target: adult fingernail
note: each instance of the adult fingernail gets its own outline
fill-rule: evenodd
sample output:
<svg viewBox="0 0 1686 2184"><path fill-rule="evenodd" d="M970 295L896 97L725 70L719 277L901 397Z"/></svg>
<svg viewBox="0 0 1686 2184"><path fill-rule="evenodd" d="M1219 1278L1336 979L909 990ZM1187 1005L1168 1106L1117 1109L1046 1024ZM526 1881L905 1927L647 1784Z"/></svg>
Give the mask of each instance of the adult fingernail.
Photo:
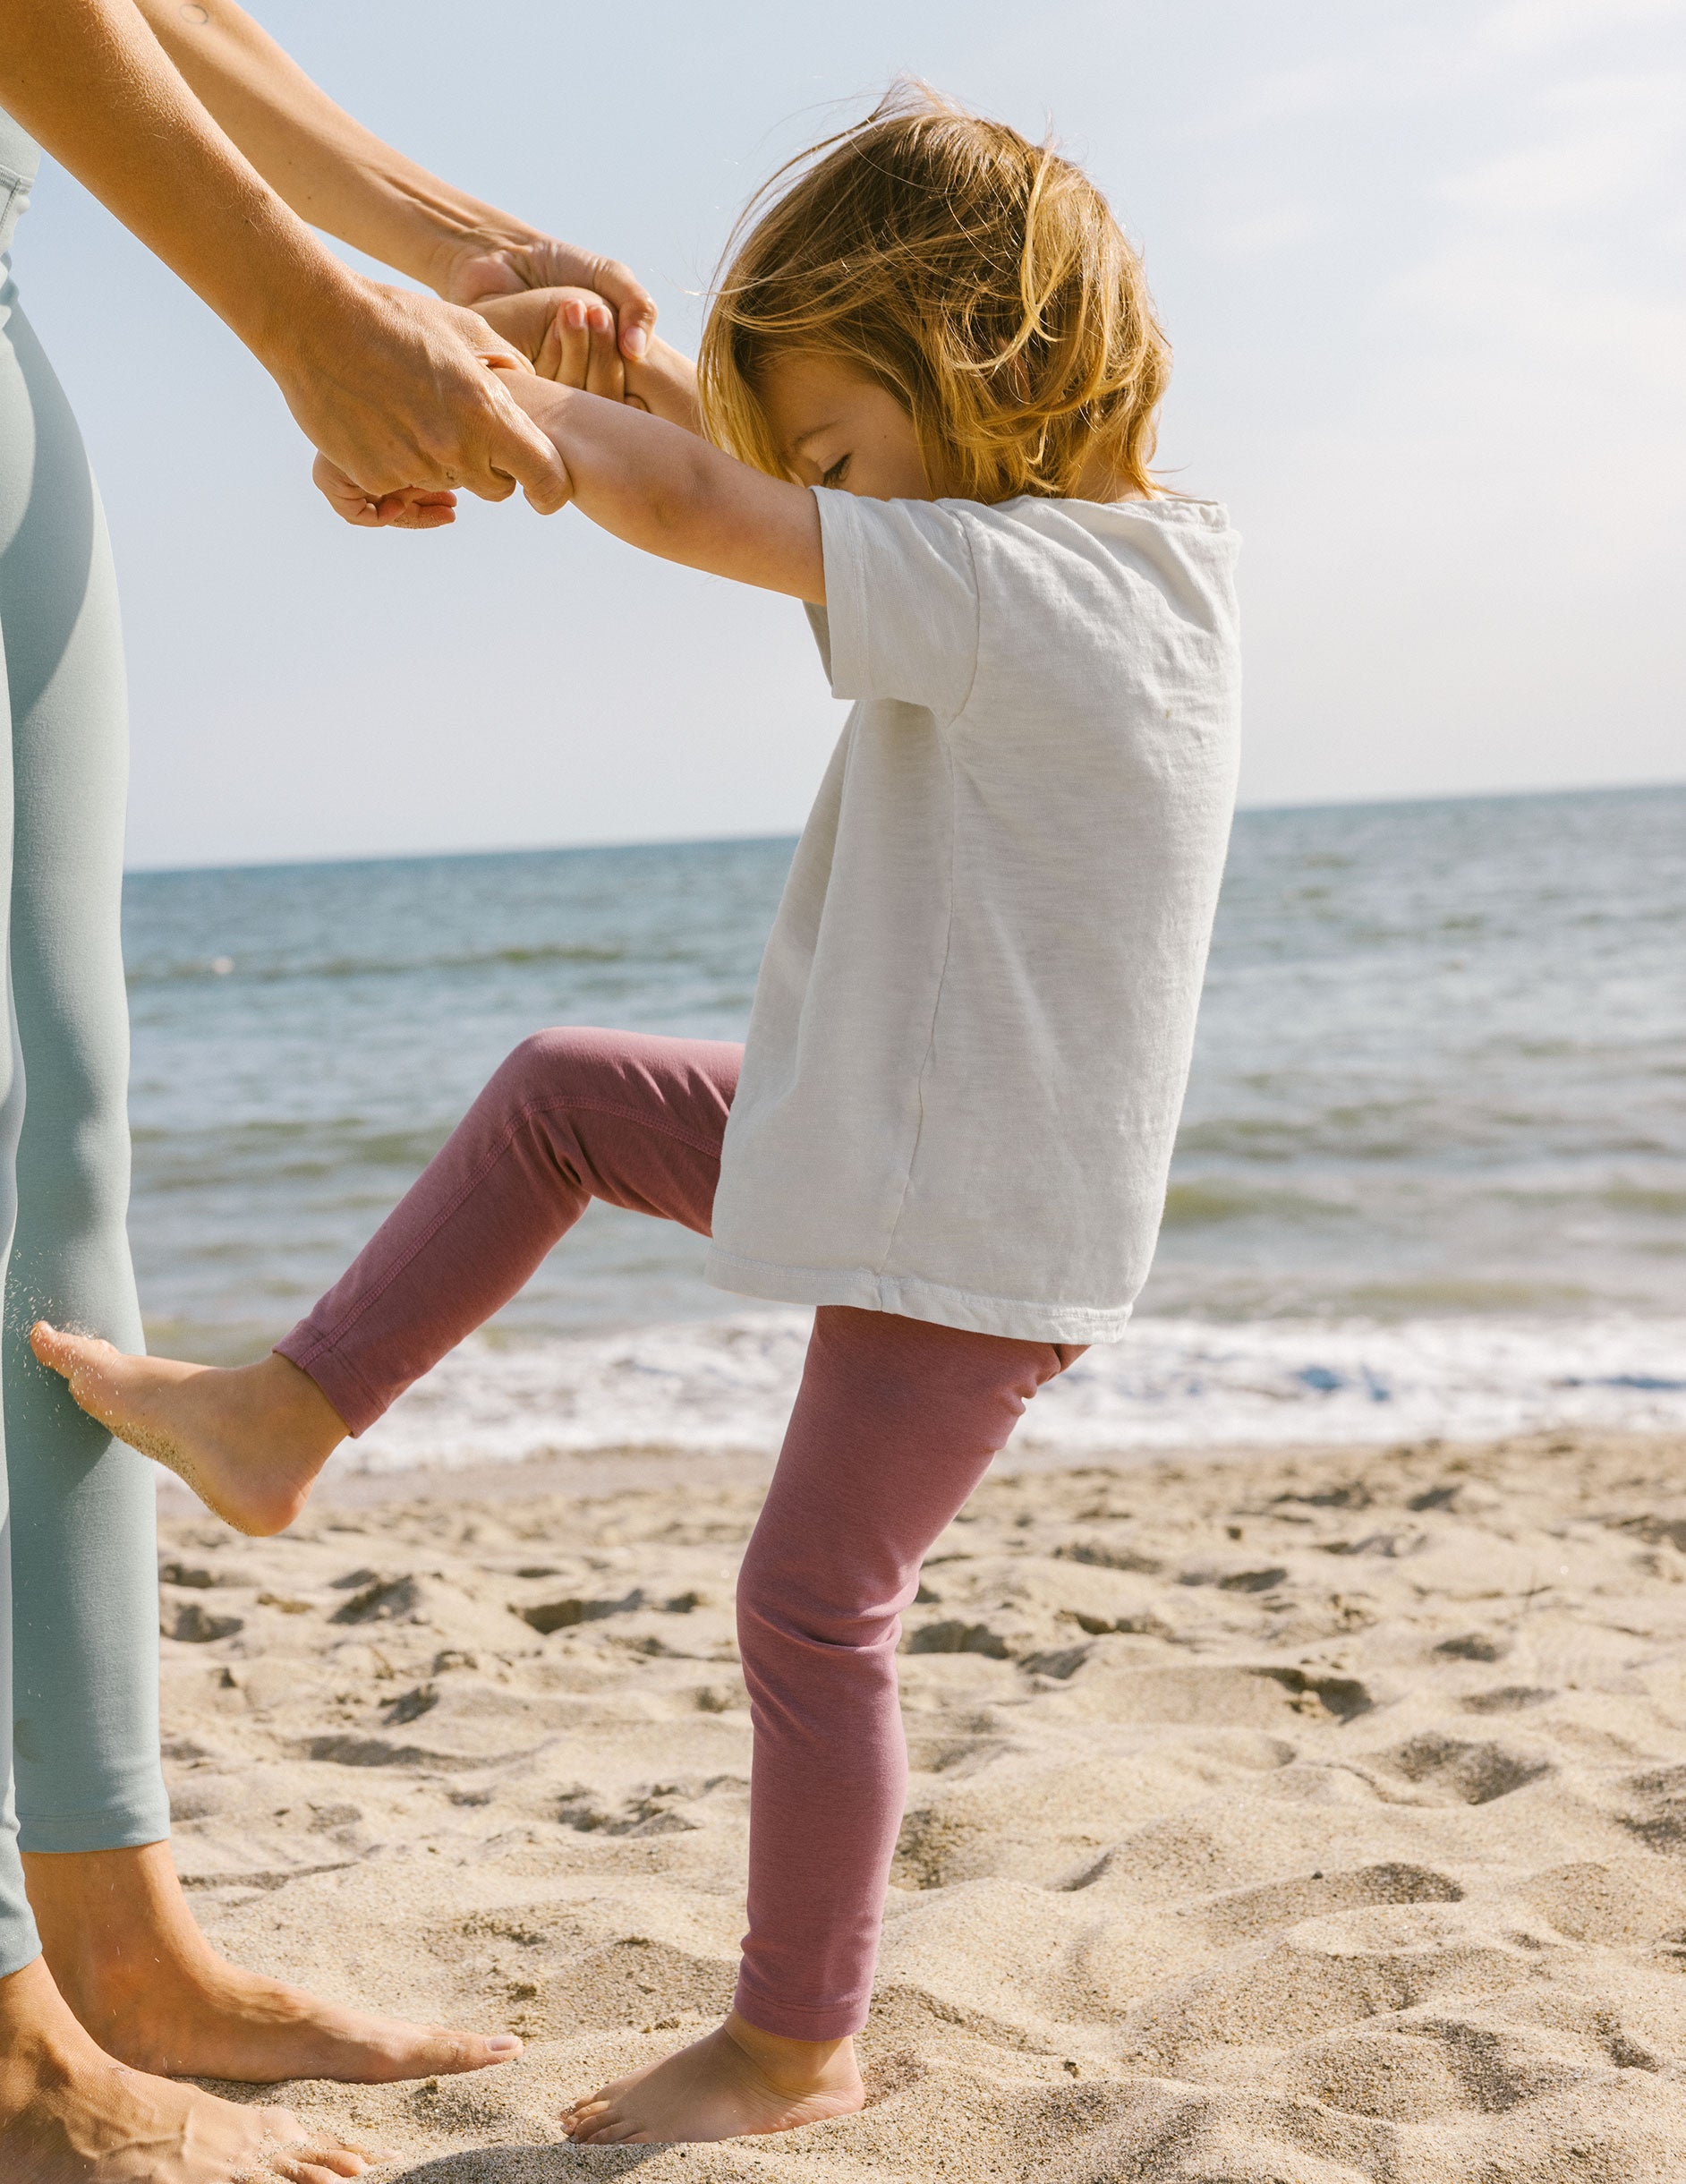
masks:
<svg viewBox="0 0 1686 2184"><path fill-rule="evenodd" d="M646 330L641 326L633 326L625 335L623 343L624 354L634 360L641 359L647 353L648 337Z"/></svg>
<svg viewBox="0 0 1686 2184"><path fill-rule="evenodd" d="M499 2035L488 2038L486 2045L490 2053L501 2055L518 2052L522 2046L521 2041L513 2035Z"/></svg>

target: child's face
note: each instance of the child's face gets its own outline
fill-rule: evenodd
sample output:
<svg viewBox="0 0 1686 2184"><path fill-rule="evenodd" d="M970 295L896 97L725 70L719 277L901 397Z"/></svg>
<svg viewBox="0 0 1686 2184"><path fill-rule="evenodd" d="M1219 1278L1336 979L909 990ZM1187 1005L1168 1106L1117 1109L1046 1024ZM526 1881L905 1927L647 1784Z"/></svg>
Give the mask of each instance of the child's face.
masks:
<svg viewBox="0 0 1686 2184"><path fill-rule="evenodd" d="M883 499L934 498L910 415L889 391L841 361L821 354L794 353L775 359L764 369L759 389L764 411L789 477L797 483L839 488L856 495Z"/></svg>

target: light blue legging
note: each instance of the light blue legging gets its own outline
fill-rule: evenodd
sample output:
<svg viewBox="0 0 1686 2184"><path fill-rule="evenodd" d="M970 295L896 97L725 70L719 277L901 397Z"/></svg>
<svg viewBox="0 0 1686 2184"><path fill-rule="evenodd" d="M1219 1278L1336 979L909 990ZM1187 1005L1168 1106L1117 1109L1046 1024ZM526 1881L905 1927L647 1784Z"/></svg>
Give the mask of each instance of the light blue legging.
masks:
<svg viewBox="0 0 1686 2184"><path fill-rule="evenodd" d="M11 909L5 954L12 1033L0 1040L0 1252L6 1252L4 1332L4 1465L0 1465L0 1753L11 1760L0 1819L0 1976L20 1969L39 1953L18 1853L85 1851L143 1844L168 1835L168 1810L159 1767L154 1489L150 1466L89 1420L28 1352L27 1327L41 1316L137 1348L141 1334L124 1228L128 1191L127 1020L119 925L126 756L125 694L115 581L105 524L79 432L64 393L18 304L8 259L0 261L0 673L7 755L0 769L0 875ZM33 170L32 148L0 116L0 245Z"/></svg>

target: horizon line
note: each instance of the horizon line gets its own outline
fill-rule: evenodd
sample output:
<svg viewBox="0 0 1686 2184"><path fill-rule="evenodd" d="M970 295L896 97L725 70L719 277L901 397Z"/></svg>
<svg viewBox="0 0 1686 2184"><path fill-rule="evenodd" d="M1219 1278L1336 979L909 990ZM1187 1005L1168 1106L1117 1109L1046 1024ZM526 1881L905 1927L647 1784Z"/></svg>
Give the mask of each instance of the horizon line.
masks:
<svg viewBox="0 0 1686 2184"><path fill-rule="evenodd" d="M354 853L328 852L223 861L124 864L123 877L174 877L192 873L279 871L507 857L535 857L641 849L719 847L797 841L798 829L762 833L708 835L661 835L563 842L520 842L465 848L439 848ZM1358 812L1597 796L1625 796L1686 791L1686 781L1651 781L1524 789L1474 790L1438 794L1239 805L1235 818L1333 811Z"/></svg>

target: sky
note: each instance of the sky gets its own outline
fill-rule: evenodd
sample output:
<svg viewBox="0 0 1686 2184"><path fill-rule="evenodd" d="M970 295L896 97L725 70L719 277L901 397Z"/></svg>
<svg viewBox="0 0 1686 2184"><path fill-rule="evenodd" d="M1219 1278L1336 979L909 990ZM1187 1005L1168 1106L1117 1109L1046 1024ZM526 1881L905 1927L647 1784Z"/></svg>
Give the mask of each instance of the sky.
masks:
<svg viewBox="0 0 1686 2184"><path fill-rule="evenodd" d="M1083 159L1140 246L1178 360L1160 443L1167 482L1229 504L1245 540L1246 803L1277 806L1686 779L1686 0L856 0L839 9L649 0L636 11L558 7L552 0L258 1L253 12L343 105L436 172L555 233L626 259L652 286L668 337L690 346L714 259L742 202L784 156L862 110L897 73L915 73ZM48 164L13 252L21 296L76 402L107 504L123 593L133 712L131 861L146 867L795 832L841 724L797 608L624 549L577 516L470 503L451 532L369 534L340 525L309 486L308 453L273 387L230 334L64 173Z"/></svg>

